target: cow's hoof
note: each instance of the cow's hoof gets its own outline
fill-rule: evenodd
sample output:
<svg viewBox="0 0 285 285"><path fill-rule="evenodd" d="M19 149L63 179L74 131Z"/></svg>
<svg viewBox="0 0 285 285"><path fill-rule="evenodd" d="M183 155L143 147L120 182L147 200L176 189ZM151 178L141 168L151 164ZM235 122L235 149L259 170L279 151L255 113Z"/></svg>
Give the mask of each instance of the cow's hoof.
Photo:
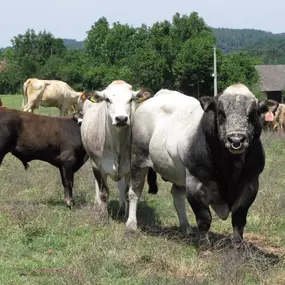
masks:
<svg viewBox="0 0 285 285"><path fill-rule="evenodd" d="M137 232L137 222L133 221L127 221L126 225L126 229L125 232L128 233L133 233Z"/></svg>
<svg viewBox="0 0 285 285"><path fill-rule="evenodd" d="M231 242L233 247L237 249L243 249L245 246L245 244L242 238L239 235L235 235L231 237Z"/></svg>
<svg viewBox="0 0 285 285"><path fill-rule="evenodd" d="M65 199L64 202L69 209L71 210L72 208L72 201L68 199Z"/></svg>
<svg viewBox="0 0 285 285"><path fill-rule="evenodd" d="M206 250L210 249L211 247L211 243L210 241L207 233L200 233L199 238L198 247L199 245L199 250L205 251Z"/></svg>
<svg viewBox="0 0 285 285"><path fill-rule="evenodd" d="M180 228L182 232L183 233L187 235L191 235L195 233L194 229L193 229L189 223L188 223L184 225L180 225Z"/></svg>

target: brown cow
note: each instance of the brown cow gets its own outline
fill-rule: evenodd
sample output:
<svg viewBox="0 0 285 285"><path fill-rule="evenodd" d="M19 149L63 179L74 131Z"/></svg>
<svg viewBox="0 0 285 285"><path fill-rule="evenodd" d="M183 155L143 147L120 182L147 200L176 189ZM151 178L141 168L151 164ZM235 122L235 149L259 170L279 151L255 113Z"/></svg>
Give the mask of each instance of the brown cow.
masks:
<svg viewBox="0 0 285 285"><path fill-rule="evenodd" d="M0 107L3 107L4 106L2 101L0 97Z"/></svg>
<svg viewBox="0 0 285 285"><path fill-rule="evenodd" d="M40 160L48 162L59 169L61 176L65 197L64 201L70 208L72 201L72 193L74 174L85 163L88 158L84 149L81 138L80 127L75 117L53 117L38 115L16 110L10 109L4 107L0 109L0 166L7 153L11 153L21 161L27 170L29 161L36 160Z"/></svg>
<svg viewBox="0 0 285 285"><path fill-rule="evenodd" d="M33 112L37 108L41 105L45 107L57 107L60 111L60 116L67 115L69 109L72 105L76 106L79 97L82 92L77 92L72 89L68 84L62 81L56 80L42 80L35 78L31 78L25 81L23 86L24 92L23 111Z"/></svg>

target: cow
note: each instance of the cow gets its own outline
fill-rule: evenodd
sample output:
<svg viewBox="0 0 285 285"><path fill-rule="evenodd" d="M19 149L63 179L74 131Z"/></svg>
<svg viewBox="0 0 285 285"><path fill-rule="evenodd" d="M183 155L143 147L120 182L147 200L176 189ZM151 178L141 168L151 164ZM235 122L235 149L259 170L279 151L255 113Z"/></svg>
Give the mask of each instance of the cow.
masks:
<svg viewBox="0 0 285 285"><path fill-rule="evenodd" d="M267 100L268 107L269 109L267 113L265 115L264 126L264 130L275 130L277 126L278 128L278 124L276 121L276 116L277 118L276 111L277 111L279 107L279 103L277 101L273 100ZM281 103L280 105L282 105Z"/></svg>
<svg viewBox="0 0 285 285"><path fill-rule="evenodd" d="M193 232L186 215L185 206L185 197L186 197L195 215L199 233L199 240L209 245L208 234L212 219L209 205L221 219L226 220L232 211L233 243L242 240L248 211L256 197L259 186L259 175L263 170L265 162L264 150L260 138L264 116L268 109L266 101L258 101L249 89L244 84L236 84L230 86L217 96L213 97L203 96L199 101L178 92L165 89L161 90L152 98L140 105L136 111L133 120L131 154L131 171L130 188L128 192L129 202L129 214L126 226L126 231L137 231L137 204L141 196L145 178L149 168L154 172L152 177L156 178L156 173L160 174L164 179L172 183L172 196L179 220L181 229L189 233ZM148 176L148 182L155 187L157 182Z"/></svg>
<svg viewBox="0 0 285 285"><path fill-rule="evenodd" d="M76 106L78 99L82 93L74 91L68 84L62 81L56 80L42 80L35 78L30 78L25 81L23 86L24 94L23 105L22 110L25 111L32 112L41 105L45 107L57 107L60 111L60 116L64 116L68 114L68 110L73 106Z"/></svg>
<svg viewBox="0 0 285 285"><path fill-rule="evenodd" d="M2 101L0 97L0 107L3 107L4 106Z"/></svg>
<svg viewBox="0 0 285 285"><path fill-rule="evenodd" d="M280 134L284 134L285 120L285 104L279 104L278 108L277 109L274 114L274 117L272 123L272 129L278 129L280 130Z"/></svg>
<svg viewBox="0 0 285 285"><path fill-rule="evenodd" d="M5 156L9 152L20 160L26 169L29 167L28 163L33 160L39 160L47 162L59 169L64 190L64 201L69 208L72 204L72 193L74 173L79 170L88 158L84 149L81 138L80 127L75 117L54 117L39 115L3 107L0 110L0 166Z"/></svg>
<svg viewBox="0 0 285 285"><path fill-rule="evenodd" d="M115 80L102 91L95 91L93 95L83 104L83 119L81 129L82 141L87 153L90 158L95 179L95 202L99 207L100 212L104 217L108 217L107 205L109 196L109 190L107 180L108 175L114 181L118 182L118 186L120 190L120 211L125 199L125 192L128 187L130 167L131 124L136 105L135 101L142 101L147 99L152 95L144 90L133 91L131 85L121 80ZM95 103L89 102L93 100Z"/></svg>

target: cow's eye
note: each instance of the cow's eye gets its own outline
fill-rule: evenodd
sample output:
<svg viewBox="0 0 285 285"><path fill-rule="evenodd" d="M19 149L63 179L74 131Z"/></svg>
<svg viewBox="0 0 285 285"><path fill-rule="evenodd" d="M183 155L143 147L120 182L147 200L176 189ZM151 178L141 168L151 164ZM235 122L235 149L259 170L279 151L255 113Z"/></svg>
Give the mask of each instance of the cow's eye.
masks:
<svg viewBox="0 0 285 285"><path fill-rule="evenodd" d="M253 121L257 120L256 119L257 113L254 109L254 111L251 111L248 116L248 120Z"/></svg>
<svg viewBox="0 0 285 285"><path fill-rule="evenodd" d="M219 109L218 111L218 115L223 118L226 118L226 114L225 114L224 110Z"/></svg>
<svg viewBox="0 0 285 285"><path fill-rule="evenodd" d="M111 104L111 102L109 98L106 98L106 102L110 104Z"/></svg>
<svg viewBox="0 0 285 285"><path fill-rule="evenodd" d="M130 104L134 99L132 97L129 101Z"/></svg>

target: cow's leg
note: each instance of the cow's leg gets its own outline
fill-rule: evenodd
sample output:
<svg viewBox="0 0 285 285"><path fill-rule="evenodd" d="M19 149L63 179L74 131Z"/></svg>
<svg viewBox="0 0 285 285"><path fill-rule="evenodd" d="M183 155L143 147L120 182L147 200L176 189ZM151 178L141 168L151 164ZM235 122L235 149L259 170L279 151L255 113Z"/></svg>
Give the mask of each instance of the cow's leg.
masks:
<svg viewBox="0 0 285 285"><path fill-rule="evenodd" d="M129 188L129 184L130 180L129 175L127 175L121 179L118 183L119 195L119 208L118 215L124 214L123 213L124 210L125 218L127 218L128 212L128 208L127 193ZM123 207L124 205L124 209Z"/></svg>
<svg viewBox="0 0 285 285"><path fill-rule="evenodd" d="M232 208L232 216L233 238L233 243L238 243L243 240L243 236L244 228L246 224L246 220L249 208L250 208L256 197L258 191L259 185L258 178L257 178L253 181L245 184L243 190L241 191L241 195L238 199L234 204Z"/></svg>
<svg viewBox="0 0 285 285"><path fill-rule="evenodd" d="M148 193L153 194L157 194L158 190L157 181L157 173L151 168L149 168L147 176L147 181L149 186L149 190Z"/></svg>
<svg viewBox="0 0 285 285"><path fill-rule="evenodd" d="M137 206L140 199L144 184L146 175L148 171L148 168L134 168L131 170L131 174L130 187L128 192L129 202L129 212L128 219L126 225L126 230L132 232L136 231L137 229Z"/></svg>
<svg viewBox="0 0 285 285"><path fill-rule="evenodd" d="M22 110L26 112L34 113L32 112L34 112L34 108L35 108L33 104L27 103L23 108Z"/></svg>
<svg viewBox="0 0 285 285"><path fill-rule="evenodd" d="M60 169L60 171L63 187L64 185L64 201L69 208L71 208L72 204L72 192L74 180L74 174L71 167L68 165L64 165L64 163Z"/></svg>
<svg viewBox="0 0 285 285"><path fill-rule="evenodd" d="M197 179L193 176L187 172L186 179L186 185L187 199L195 215L196 220L200 235L200 242L203 243L209 244L208 233L211 225L212 219L211 213L209 209L209 205L205 201L203 190L203 184Z"/></svg>
<svg viewBox="0 0 285 285"><path fill-rule="evenodd" d="M181 187L174 185L172 185L171 193L173 198L174 205L179 219L180 227L182 231L188 234L191 233L191 227L188 220L186 213L186 209L185 205L186 195L185 187Z"/></svg>
<svg viewBox="0 0 285 285"><path fill-rule="evenodd" d="M68 107L63 105L60 107L60 116L66 116L68 113Z"/></svg>
<svg viewBox="0 0 285 285"><path fill-rule="evenodd" d="M107 184L107 178L104 174L104 177L93 162L92 164L92 168L95 179L95 205L97 205L98 206L101 213L103 217L108 217L108 208L109 190Z"/></svg>

